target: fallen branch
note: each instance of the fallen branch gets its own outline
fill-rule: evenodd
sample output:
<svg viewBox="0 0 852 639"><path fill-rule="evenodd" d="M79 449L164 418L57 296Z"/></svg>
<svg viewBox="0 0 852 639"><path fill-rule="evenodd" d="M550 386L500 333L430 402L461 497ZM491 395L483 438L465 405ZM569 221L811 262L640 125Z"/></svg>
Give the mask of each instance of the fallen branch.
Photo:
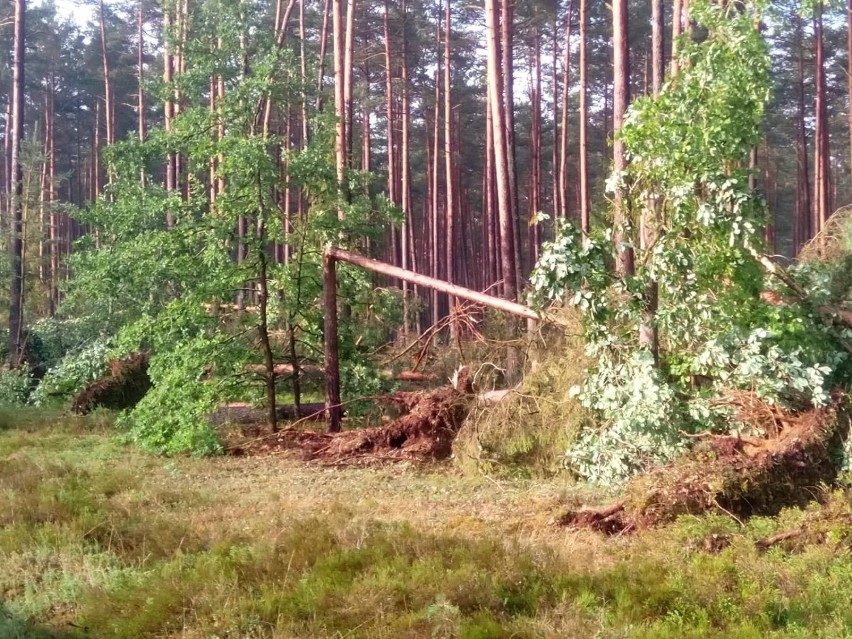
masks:
<svg viewBox="0 0 852 639"><path fill-rule="evenodd" d="M786 540L801 536L804 532L803 528L794 529L769 536L756 542L755 545L758 549L764 550L768 549Z"/></svg>
<svg viewBox="0 0 852 639"><path fill-rule="evenodd" d="M814 307L819 313L824 322L829 326L840 324L848 328L852 327L852 312L826 306L815 306L807 292L789 273L783 266L770 257L758 251L748 244L747 248L752 255L763 267L768 273L774 276L787 286L801 303ZM852 345L838 335L834 335L838 342L848 353L852 355Z"/></svg>

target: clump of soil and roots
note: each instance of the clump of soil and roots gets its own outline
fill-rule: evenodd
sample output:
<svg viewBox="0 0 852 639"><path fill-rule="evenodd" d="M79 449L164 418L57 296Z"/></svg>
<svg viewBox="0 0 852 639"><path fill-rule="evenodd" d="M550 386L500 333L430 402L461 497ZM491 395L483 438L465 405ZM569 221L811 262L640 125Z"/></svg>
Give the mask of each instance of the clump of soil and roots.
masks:
<svg viewBox="0 0 852 639"><path fill-rule="evenodd" d="M145 395L150 389L152 384L148 374L149 356L145 353L135 353L125 358L108 361L109 374L90 384L77 394L73 400L72 407L73 412L83 415L87 414L100 407L116 410L121 410L134 407Z"/></svg>
<svg viewBox="0 0 852 639"><path fill-rule="evenodd" d="M456 384L428 391L394 393L388 397L404 414L385 426L344 431L339 433L325 433L289 428L231 449L236 454L252 454L282 452L295 454L304 460L338 464L357 464L388 461L436 461L447 459L452 451L452 444L467 415L473 399L473 388L467 370L460 372Z"/></svg>
<svg viewBox="0 0 852 639"><path fill-rule="evenodd" d="M606 508L568 512L559 519L561 524L611 534L665 524L682 515L720 511L741 519L755 515L777 515L784 507L803 506L819 498L825 487L837 478L840 446L849 432L850 414L846 397L837 393L828 406L797 411L783 411L751 395L738 393L731 400L736 419L765 434L761 437L704 435L693 450L677 460L634 478L628 485L623 499Z"/></svg>

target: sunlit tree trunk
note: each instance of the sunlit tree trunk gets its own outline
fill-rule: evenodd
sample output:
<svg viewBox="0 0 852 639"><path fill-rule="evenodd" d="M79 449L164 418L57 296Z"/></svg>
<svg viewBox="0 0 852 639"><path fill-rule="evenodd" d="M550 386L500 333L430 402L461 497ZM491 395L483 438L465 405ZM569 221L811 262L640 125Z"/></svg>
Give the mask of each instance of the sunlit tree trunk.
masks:
<svg viewBox="0 0 852 639"><path fill-rule="evenodd" d="M347 151L347 111L344 92L345 77L344 34L342 0L332 0L332 32L335 82L334 84L335 98L336 133L335 138L335 160L338 185L338 197L342 200L345 196L346 165ZM338 209L338 215L341 219L346 215L342 206Z"/></svg>
<svg viewBox="0 0 852 639"><path fill-rule="evenodd" d="M100 0L99 7L99 21L103 70L104 92L104 100L105 104L104 115L106 135L106 145L111 146L115 143L114 120L114 103L110 75L110 68L107 49L106 38L106 32L103 0Z"/></svg>
<svg viewBox="0 0 852 639"><path fill-rule="evenodd" d="M614 83L613 90L613 138L614 170L620 182L616 187L614 199L614 215L615 237L619 252L618 271L625 275L633 275L635 271L633 249L629 245L627 203L625 197L624 172L627 166L624 144L619 136L630 99L630 78L627 0L612 0L613 22Z"/></svg>
<svg viewBox="0 0 852 639"><path fill-rule="evenodd" d="M457 214L455 196L456 192L453 139L454 135L453 112L451 43L452 33L451 0L447 0L445 13L444 50L444 144L445 170L445 241L446 249L445 260L446 282L455 283L455 275L454 270L455 264L457 240L456 236L457 232L456 222ZM455 321L450 323L450 334L451 340L456 340L458 327ZM449 303L451 312L455 305L455 297L449 297Z"/></svg>
<svg viewBox="0 0 852 639"><path fill-rule="evenodd" d="M403 23L402 28L402 51L400 76L401 92L401 151L400 155L401 163L401 202L403 209L403 218L401 232L401 264L403 268L417 271L416 251L409 237L413 230L410 151L410 121L411 111L410 107L408 58L407 43L407 7L406 0L402 0L401 10ZM404 332L408 334L410 327L410 312L408 300L409 282L403 282L403 292Z"/></svg>
<svg viewBox="0 0 852 639"><path fill-rule="evenodd" d="M565 42L565 52L563 64L563 89L561 123L559 181L559 194L560 204L559 213L562 217L567 219L569 214L568 197L568 164L569 122L570 71L571 33L574 0L569 0L566 19Z"/></svg>
<svg viewBox="0 0 852 639"><path fill-rule="evenodd" d="M797 100L796 141L797 165L796 188L796 216L794 234L794 252L796 255L801 248L812 236L812 210L809 162L807 144L806 103L805 94L805 60L803 26L803 19L795 9L792 16L796 26L797 64L797 84L796 88Z"/></svg>
<svg viewBox="0 0 852 639"><path fill-rule="evenodd" d="M10 364L13 368L21 365L23 354L23 311L24 307L22 213L24 204L23 199L23 168L21 155L24 130L25 48L25 24L26 0L15 0L14 7L13 76L11 110L11 149L10 166L11 182L10 187L11 236L10 240L11 274L9 309L9 352Z"/></svg>
<svg viewBox="0 0 852 639"><path fill-rule="evenodd" d="M144 84L144 9L143 0L140 0L138 11L137 38L137 129L139 140L144 141L146 134L145 101Z"/></svg>
<svg viewBox="0 0 852 639"><path fill-rule="evenodd" d="M850 168L852 168L852 0L847 0L846 10L847 16L847 80L848 102L848 111L847 115L850 140Z"/></svg>
<svg viewBox="0 0 852 639"><path fill-rule="evenodd" d="M530 144L531 159L529 196L530 208L529 212L531 221L542 209L541 194L542 190L541 177L542 166L541 139L542 135L541 124L541 93L542 89L541 70L541 41L539 29L535 26L533 36L533 47L530 72L531 82L531 94L530 99L531 111ZM540 240L540 228L538 224L530 225L529 242L529 251L534 263L538 259Z"/></svg>
<svg viewBox="0 0 852 639"><path fill-rule="evenodd" d="M672 44L671 53L672 57L671 72L673 76L677 74L679 69L678 50L679 39L683 30L682 16L683 10L683 0L674 0L673 6L672 23Z"/></svg>
<svg viewBox="0 0 852 639"><path fill-rule="evenodd" d="M827 114L827 106L823 22L823 2L819 0L816 5L814 19L815 57L814 62L815 110L814 156L815 160L814 196L814 208L812 226L813 235L822 230L829 215L829 136Z"/></svg>
<svg viewBox="0 0 852 639"><path fill-rule="evenodd" d="M580 14L579 18L580 30L579 72L580 76L579 133L579 171L580 193L580 222L583 233L587 235L590 231L590 205L588 163L588 109L587 50L588 46L586 0L580 0Z"/></svg>
<svg viewBox="0 0 852 639"><path fill-rule="evenodd" d="M510 159L508 153L507 133L508 129L505 107L504 77L501 62L501 44L499 34L499 10L495 0L485 0L486 34L488 42L487 76L490 87L490 104L495 155L495 171L498 213L500 225L500 249L504 299L516 300L518 290L516 274L513 221L514 217L513 200L510 185Z"/></svg>

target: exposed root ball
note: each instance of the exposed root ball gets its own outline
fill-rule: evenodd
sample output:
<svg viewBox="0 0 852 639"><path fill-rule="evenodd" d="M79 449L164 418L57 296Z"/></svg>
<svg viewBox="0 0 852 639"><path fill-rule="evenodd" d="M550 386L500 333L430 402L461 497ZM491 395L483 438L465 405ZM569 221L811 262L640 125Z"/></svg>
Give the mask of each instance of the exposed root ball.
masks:
<svg viewBox="0 0 852 639"><path fill-rule="evenodd" d="M262 440L252 447L252 451L265 452L279 450L299 452L304 460L338 463L379 460L435 461L449 458L453 442L468 413L472 391L469 381L465 378L455 387L449 386L426 392L400 394L398 403L410 411L384 427L360 429L333 434L288 429Z"/></svg>
<svg viewBox="0 0 852 639"><path fill-rule="evenodd" d="M714 510L744 518L753 515L775 515L784 507L804 505L820 496L821 488L837 479L838 444L848 434L850 417L844 398L838 395L829 406L798 413L780 414L777 421L779 429L763 438L742 438L731 436L709 436L698 444L692 452L673 462L636 477L628 485L626 498L614 506L601 510L584 510L566 513L559 521L565 525L596 530L607 534L667 523L684 514L698 514Z"/></svg>
<svg viewBox="0 0 852 639"><path fill-rule="evenodd" d="M73 413L82 414L88 414L98 407L103 407L118 410L134 407L145 395L151 387L151 381L148 375L148 355L144 353L136 353L128 357L120 360L113 360L109 362L110 374L90 384L75 397L72 406Z"/></svg>

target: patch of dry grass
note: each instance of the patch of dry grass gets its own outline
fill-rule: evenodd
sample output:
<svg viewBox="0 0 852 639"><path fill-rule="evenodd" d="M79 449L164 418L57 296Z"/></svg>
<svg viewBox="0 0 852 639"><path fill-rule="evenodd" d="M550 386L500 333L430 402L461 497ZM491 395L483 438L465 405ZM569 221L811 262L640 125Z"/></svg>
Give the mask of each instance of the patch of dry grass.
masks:
<svg viewBox="0 0 852 639"><path fill-rule="evenodd" d="M350 637L369 639L595 637L839 637L852 622L846 602L852 594L852 511L846 494L836 494L826 517L790 510L777 519L756 519L743 528L732 519L718 516L684 519L672 528L608 540L547 525L550 518L569 502L595 498L561 481L500 480L460 476L448 468L339 469L306 465L282 458L166 459L142 455L103 432L57 422L0 432L0 598L0 636L4 639L102 639L115 638L248 639ZM815 533L789 554L783 547L760 554L754 539L807 521ZM730 543L719 551L706 552L707 535L726 535Z"/></svg>

